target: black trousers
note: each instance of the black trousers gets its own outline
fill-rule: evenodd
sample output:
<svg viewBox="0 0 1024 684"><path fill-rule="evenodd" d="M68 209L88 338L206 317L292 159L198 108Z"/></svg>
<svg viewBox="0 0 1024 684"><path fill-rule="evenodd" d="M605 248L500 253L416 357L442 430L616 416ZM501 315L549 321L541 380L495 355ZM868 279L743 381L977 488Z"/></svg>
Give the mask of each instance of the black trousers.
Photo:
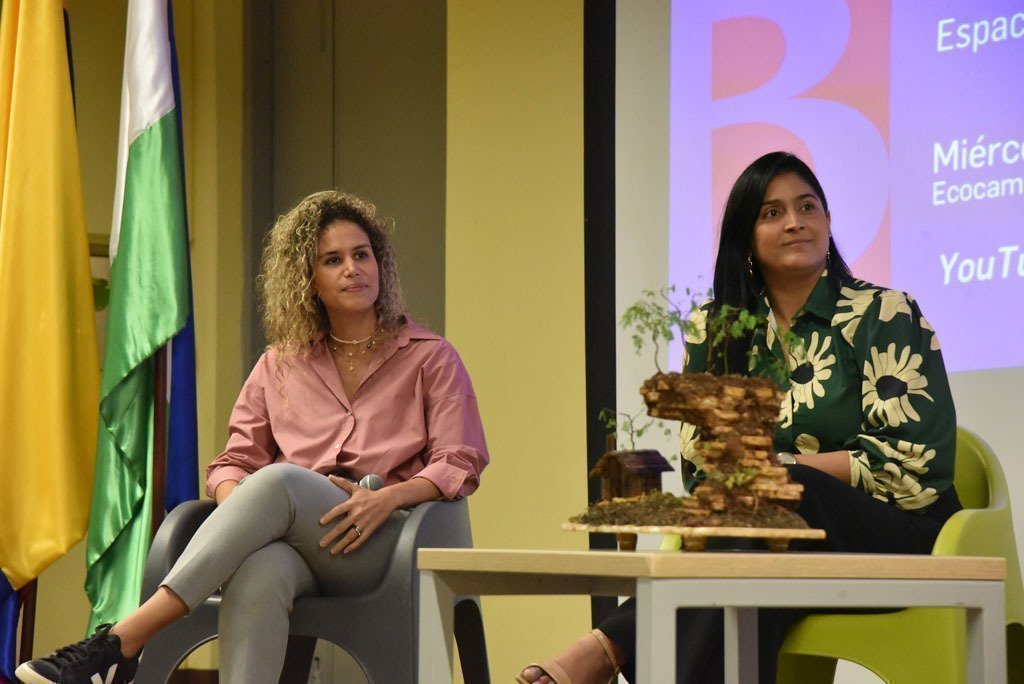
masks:
<svg viewBox="0 0 1024 684"><path fill-rule="evenodd" d="M929 554L944 522L962 507L952 486L923 512L908 512L874 498L864 492L814 468L798 464L787 466L792 480L804 485L803 500L797 512L813 527L827 530L825 540L793 540L790 548L796 551ZM677 658L677 683L682 684L717 684L724 681L723 613L721 609L679 609L676 622ZM759 675L761 684L773 684L775 680L778 651L790 627L809 613L828 611L809 609L762 609L758 611ZM634 599L628 599L597 626L631 656L623 668L623 674L629 682L635 681L635 668L636 608ZM739 547L734 542L728 548L735 550Z"/></svg>

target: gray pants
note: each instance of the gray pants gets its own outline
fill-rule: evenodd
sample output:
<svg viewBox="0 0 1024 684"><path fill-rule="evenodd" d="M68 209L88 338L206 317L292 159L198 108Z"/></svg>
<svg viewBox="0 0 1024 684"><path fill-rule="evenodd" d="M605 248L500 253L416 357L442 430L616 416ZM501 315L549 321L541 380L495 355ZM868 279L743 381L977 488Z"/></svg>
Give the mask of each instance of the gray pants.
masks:
<svg viewBox="0 0 1024 684"><path fill-rule="evenodd" d="M223 585L223 596L218 619L220 650L220 681L228 684L241 683L278 682L287 646L289 618L295 597L312 594L340 595L365 593L377 587L382 579L407 512L397 512L355 552L333 556L317 542L333 527L320 525L319 519L326 511L348 499L348 494L319 474L302 467L288 464L273 464L245 478L222 505L204 522L162 583L193 609Z"/></svg>

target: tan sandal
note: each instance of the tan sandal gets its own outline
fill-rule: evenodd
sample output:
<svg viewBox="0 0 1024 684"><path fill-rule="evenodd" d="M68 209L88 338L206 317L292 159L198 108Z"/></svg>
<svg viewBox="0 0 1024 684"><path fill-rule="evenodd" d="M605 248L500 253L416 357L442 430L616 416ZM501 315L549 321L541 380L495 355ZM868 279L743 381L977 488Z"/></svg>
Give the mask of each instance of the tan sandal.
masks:
<svg viewBox="0 0 1024 684"><path fill-rule="evenodd" d="M534 667L541 670L542 676L546 676L553 680L556 684L572 684L571 680L563 668L554 659L549 659L539 663L532 663L525 667L521 673L515 677L517 684L533 684L523 676L523 672L527 669Z"/></svg>
<svg viewBox="0 0 1024 684"><path fill-rule="evenodd" d="M553 659L549 659L540 663L532 663L526 666L520 674L516 676L515 681L519 684L533 684L528 680L522 674L527 669L534 667L541 670L542 676L546 676L551 679L557 684L573 684L563 667ZM613 667L614 672L609 680L609 684L616 682L621 669L616 660L615 654L610 641L599 629L592 629L591 634L598 640L609 664Z"/></svg>
<svg viewBox="0 0 1024 684"><path fill-rule="evenodd" d="M593 629L591 633L595 636L602 648L609 663L613 669L613 675L608 682L615 682L621 671L621 667L617 660L611 643L604 633L597 629Z"/></svg>

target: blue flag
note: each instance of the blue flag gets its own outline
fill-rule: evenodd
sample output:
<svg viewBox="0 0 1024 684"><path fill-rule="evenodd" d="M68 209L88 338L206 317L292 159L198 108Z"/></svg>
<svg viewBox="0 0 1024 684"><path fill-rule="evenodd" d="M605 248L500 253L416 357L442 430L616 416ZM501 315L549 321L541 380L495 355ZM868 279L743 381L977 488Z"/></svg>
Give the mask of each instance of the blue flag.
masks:
<svg viewBox="0 0 1024 684"><path fill-rule="evenodd" d="M198 454L195 360L195 347L193 317L190 312L185 328L174 337L170 344L170 398L168 412L168 443L166 469L165 507L169 511L184 501L196 499L198 495L198 478L197 474Z"/></svg>
<svg viewBox="0 0 1024 684"><path fill-rule="evenodd" d="M13 589L4 575L0 572L0 680L6 684L13 681L13 673L16 663L16 640L20 603L19 593Z"/></svg>
<svg viewBox="0 0 1024 684"><path fill-rule="evenodd" d="M184 262L187 274L189 305L189 314L184 328L172 339L170 347L170 396L168 412L168 441L165 498L165 507L169 512L181 502L198 498L198 442L194 323L190 255L186 249ZM181 103L180 85L172 6L168 2L168 19L172 84L176 102ZM181 177L185 177L181 106L176 109L176 123L178 130L179 162ZM182 197L184 233L188 237L187 203L183 193Z"/></svg>

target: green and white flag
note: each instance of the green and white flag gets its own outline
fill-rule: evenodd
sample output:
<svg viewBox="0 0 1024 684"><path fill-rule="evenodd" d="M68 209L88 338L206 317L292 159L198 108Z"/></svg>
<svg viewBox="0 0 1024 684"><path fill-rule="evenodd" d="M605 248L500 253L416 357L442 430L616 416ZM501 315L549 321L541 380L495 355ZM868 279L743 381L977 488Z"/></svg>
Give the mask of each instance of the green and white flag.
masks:
<svg viewBox="0 0 1024 684"><path fill-rule="evenodd" d="M93 607L89 628L120 619L138 605L144 566L150 543L152 489L154 353L186 326L190 310L184 197L172 72L173 54L169 32L167 0L129 0L122 96L117 180L110 246L110 299L102 375L96 470L86 554L86 590Z"/></svg>

